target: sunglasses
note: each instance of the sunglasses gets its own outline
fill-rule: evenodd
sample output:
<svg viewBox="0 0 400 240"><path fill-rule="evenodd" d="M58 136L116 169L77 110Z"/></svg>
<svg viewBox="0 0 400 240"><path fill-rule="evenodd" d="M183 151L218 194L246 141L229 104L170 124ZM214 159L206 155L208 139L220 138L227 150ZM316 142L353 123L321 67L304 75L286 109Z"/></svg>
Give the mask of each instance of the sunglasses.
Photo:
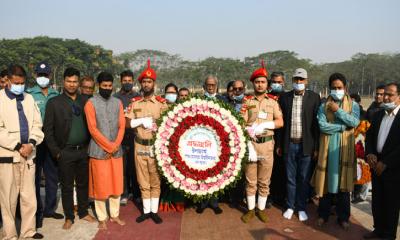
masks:
<svg viewBox="0 0 400 240"><path fill-rule="evenodd" d="M236 91L243 91L244 88L238 87L240 88L234 88L231 90Z"/></svg>

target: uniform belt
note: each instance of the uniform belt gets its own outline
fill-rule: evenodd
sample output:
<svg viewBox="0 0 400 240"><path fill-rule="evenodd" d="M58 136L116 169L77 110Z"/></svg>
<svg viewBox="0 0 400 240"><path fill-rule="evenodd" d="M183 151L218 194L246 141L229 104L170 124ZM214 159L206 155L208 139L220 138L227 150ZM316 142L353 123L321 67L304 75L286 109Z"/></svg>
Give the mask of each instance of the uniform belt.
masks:
<svg viewBox="0 0 400 240"><path fill-rule="evenodd" d="M302 138L291 138L290 141L291 142L295 144L299 144L302 143Z"/></svg>
<svg viewBox="0 0 400 240"><path fill-rule="evenodd" d="M267 136L265 137L258 137L255 142L256 143L263 143L273 140L273 136Z"/></svg>
<svg viewBox="0 0 400 240"><path fill-rule="evenodd" d="M137 142L139 144L147 146L152 146L154 144L155 140L156 139L142 139L136 136L135 138L135 142Z"/></svg>
<svg viewBox="0 0 400 240"><path fill-rule="evenodd" d="M65 148L68 149L77 150L81 150L87 147L85 146L87 145L66 145Z"/></svg>

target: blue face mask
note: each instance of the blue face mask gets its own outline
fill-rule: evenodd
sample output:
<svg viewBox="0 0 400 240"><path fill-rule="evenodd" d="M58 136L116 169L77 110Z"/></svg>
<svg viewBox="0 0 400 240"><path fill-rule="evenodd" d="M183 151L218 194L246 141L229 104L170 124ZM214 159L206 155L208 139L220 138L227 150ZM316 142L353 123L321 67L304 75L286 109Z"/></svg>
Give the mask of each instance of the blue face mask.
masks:
<svg viewBox="0 0 400 240"><path fill-rule="evenodd" d="M18 84L11 84L10 90L13 94L17 95L21 95L24 91L25 90L25 86L23 83L22 85Z"/></svg>
<svg viewBox="0 0 400 240"><path fill-rule="evenodd" d="M235 95L234 98L235 101L242 101L244 97L244 94L242 94L238 96Z"/></svg>
<svg viewBox="0 0 400 240"><path fill-rule="evenodd" d="M330 94L334 99L334 100L338 101L342 100L345 94L345 91L343 90L332 90L331 89Z"/></svg>
<svg viewBox="0 0 400 240"><path fill-rule="evenodd" d="M177 94L172 93L168 93L165 95L165 99L170 103L175 103L177 98Z"/></svg>
<svg viewBox="0 0 400 240"><path fill-rule="evenodd" d="M396 102L391 102L387 103L383 103L382 106L385 110L389 110L390 111L396 108L398 106L394 103Z"/></svg>
<svg viewBox="0 0 400 240"><path fill-rule="evenodd" d="M281 84L277 83L272 83L271 86L271 90L272 92L279 93L283 91L283 86Z"/></svg>
<svg viewBox="0 0 400 240"><path fill-rule="evenodd" d="M216 92L215 94L211 94L206 91L205 94L206 97L211 98L215 98L216 96Z"/></svg>
<svg viewBox="0 0 400 240"><path fill-rule="evenodd" d="M293 84L293 89L296 91L301 91L305 90L305 84L303 83L298 83L300 84L294 83Z"/></svg>

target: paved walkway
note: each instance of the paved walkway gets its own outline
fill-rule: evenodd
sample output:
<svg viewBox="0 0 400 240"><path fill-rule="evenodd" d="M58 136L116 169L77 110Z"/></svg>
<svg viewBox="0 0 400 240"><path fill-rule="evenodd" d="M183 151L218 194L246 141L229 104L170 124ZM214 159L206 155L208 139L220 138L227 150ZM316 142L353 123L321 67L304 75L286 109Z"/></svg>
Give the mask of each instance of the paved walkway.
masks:
<svg viewBox="0 0 400 240"><path fill-rule="evenodd" d="M242 240L263 239L308 239L312 240L327 239L362 239L362 235L372 228L372 219L370 209L370 196L367 201L352 206L351 229L347 231L342 230L336 223L334 216L331 216L329 223L325 226L321 228L316 225L316 207L311 204L308 208L310 219L305 223L299 222L296 215L290 220L283 219L281 215L281 210L275 207L267 210L269 217L269 222L265 224L261 222L256 218L252 220L249 224L245 224L240 221L241 212L239 210L230 208L225 204L220 204L225 213L216 216L209 208L201 215L196 213L194 209L188 209L183 213L161 213L164 223L160 225L156 225L150 220L140 224L135 223L135 219L139 214L139 210L131 203L124 207L121 207L121 218L127 221L127 225L122 227L113 223L108 223L108 230L97 231L97 223L88 223L83 221L77 220L70 231L66 231L61 229L64 220L45 219L43 226L39 231L45 235L45 239L54 240L77 240L138 239L142 240L153 239L173 240L214 239L222 240L226 239L233 240L238 239ZM62 212L60 202L58 211ZM398 236L400 236L400 228L398 228Z"/></svg>

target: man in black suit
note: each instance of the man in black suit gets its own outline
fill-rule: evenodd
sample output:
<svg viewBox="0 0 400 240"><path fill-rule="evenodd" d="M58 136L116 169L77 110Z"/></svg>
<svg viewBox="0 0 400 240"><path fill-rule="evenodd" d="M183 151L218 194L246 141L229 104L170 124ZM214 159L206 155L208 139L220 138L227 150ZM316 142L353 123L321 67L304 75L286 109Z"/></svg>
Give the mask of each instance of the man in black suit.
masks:
<svg viewBox="0 0 400 240"><path fill-rule="evenodd" d="M90 139L85 116L83 111L87 98L78 93L80 72L76 69L71 67L65 70L64 75L64 85L63 94L50 99L46 106L44 125L44 130L46 143L52 155L57 161L61 186L62 204L65 217L65 222L62 228L66 230L71 229L75 217L73 207L73 186L75 181L77 188L78 212L79 218L89 222L94 222L95 220L92 216L88 214L88 194L89 168L87 152L87 146Z"/></svg>
<svg viewBox="0 0 400 240"><path fill-rule="evenodd" d="M399 187L400 179L400 140L399 136L400 130L400 114L398 113L400 108L400 85L397 83L390 83L385 86L383 109L376 113L372 119L371 126L366 135L366 159L372 170L372 210L374 222L374 231L364 236L365 239L383 238L384 239L396 239L396 232L399 219L400 201Z"/></svg>
<svg viewBox="0 0 400 240"><path fill-rule="evenodd" d="M287 209L284 214L285 219L290 219L296 209L299 213L299 221L306 221L308 217L305 211L306 203L310 190L309 182L311 177L313 164L312 159L317 156L319 134L319 130L317 118L317 113L320 103L320 99L319 95L312 91L305 89L308 82L308 75L305 69L300 68L296 69L292 79L293 83L293 90L289 92L282 94L279 99L279 103L283 113L284 125L279 134L277 141L277 154L282 155L285 161L287 181Z"/></svg>

